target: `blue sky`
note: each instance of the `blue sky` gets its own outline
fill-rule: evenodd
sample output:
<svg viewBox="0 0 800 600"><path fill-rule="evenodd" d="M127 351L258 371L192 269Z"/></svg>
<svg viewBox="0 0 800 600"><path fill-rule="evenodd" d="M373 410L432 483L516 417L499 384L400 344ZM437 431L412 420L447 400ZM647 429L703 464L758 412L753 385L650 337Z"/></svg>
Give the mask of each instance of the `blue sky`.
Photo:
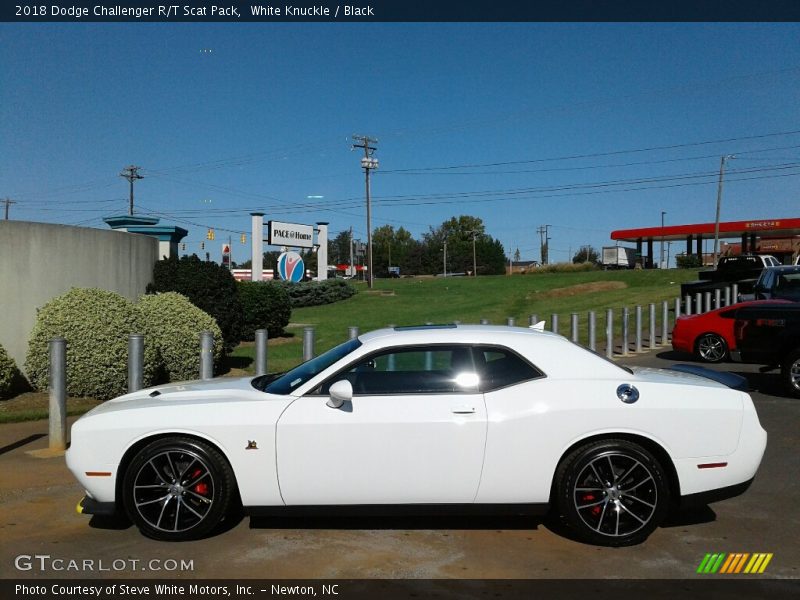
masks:
<svg viewBox="0 0 800 600"><path fill-rule="evenodd" d="M723 200L722 220L800 216L800 132L800 105L800 25L788 24L0 24L0 198L12 197L11 218L105 227L100 218L127 211L127 182L117 175L128 164L140 165L146 178L136 184L137 210L190 229L189 250L198 251L207 227L215 227L218 242L232 235L235 261L249 258L249 245L239 243L239 232L250 232L250 210L263 210L268 218L303 223L330 220L332 234L352 226L357 237L365 237L364 183L358 153L350 151L350 134L367 134L377 138L380 167L373 180L373 225L405 226L416 236L455 214L481 216L489 233L528 259L539 259L537 226L551 224L551 260L564 260L582 244L609 245L611 229L659 225L662 209L669 224L713 221L720 154L733 154ZM640 179L664 178L655 184Z"/></svg>

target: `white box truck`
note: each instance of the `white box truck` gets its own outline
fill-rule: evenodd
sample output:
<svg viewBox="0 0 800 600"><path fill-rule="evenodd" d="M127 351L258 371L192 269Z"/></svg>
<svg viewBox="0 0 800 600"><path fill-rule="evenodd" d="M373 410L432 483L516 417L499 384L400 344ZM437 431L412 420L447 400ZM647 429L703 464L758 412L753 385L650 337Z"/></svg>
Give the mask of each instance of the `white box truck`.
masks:
<svg viewBox="0 0 800 600"><path fill-rule="evenodd" d="M635 248L620 246L602 247L602 265L607 269L625 269L634 268L636 260L636 252Z"/></svg>

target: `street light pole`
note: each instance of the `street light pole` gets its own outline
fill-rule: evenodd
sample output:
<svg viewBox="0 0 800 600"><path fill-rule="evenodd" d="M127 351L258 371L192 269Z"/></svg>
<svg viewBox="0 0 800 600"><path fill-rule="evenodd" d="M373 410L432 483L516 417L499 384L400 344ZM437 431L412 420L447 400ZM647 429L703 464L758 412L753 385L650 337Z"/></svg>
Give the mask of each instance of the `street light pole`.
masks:
<svg viewBox="0 0 800 600"><path fill-rule="evenodd" d="M722 155L720 162L720 168L716 206L716 211L714 235L713 258L713 266L716 270L718 252L720 213L721 203L722 197L723 183L725 164L727 160L735 158L733 155Z"/></svg>
<svg viewBox="0 0 800 600"><path fill-rule="evenodd" d="M664 218L667 211L661 211L661 230L660 259L659 268L664 268Z"/></svg>

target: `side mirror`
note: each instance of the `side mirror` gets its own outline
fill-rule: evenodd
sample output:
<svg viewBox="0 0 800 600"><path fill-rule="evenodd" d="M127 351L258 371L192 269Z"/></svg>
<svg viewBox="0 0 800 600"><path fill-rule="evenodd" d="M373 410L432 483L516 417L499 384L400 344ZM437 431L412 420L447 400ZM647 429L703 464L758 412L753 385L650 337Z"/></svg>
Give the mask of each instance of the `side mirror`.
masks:
<svg viewBox="0 0 800 600"><path fill-rule="evenodd" d="M338 381L331 385L329 392L330 397L326 404L330 407L338 409L346 402L352 401L353 391L352 384L347 379Z"/></svg>

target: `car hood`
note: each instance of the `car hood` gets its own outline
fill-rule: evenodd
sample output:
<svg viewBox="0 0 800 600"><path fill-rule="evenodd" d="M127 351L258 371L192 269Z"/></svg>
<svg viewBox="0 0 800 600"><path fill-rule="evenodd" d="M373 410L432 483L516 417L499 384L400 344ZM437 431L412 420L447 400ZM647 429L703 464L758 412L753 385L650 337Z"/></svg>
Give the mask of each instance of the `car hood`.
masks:
<svg viewBox="0 0 800 600"><path fill-rule="evenodd" d="M251 384L253 377L232 378L227 376L210 380L201 380L178 382L147 388L121 396L105 402L92 410L86 416L118 411L147 408L178 404L191 405L240 401L261 401L283 397L267 394L256 389Z"/></svg>

